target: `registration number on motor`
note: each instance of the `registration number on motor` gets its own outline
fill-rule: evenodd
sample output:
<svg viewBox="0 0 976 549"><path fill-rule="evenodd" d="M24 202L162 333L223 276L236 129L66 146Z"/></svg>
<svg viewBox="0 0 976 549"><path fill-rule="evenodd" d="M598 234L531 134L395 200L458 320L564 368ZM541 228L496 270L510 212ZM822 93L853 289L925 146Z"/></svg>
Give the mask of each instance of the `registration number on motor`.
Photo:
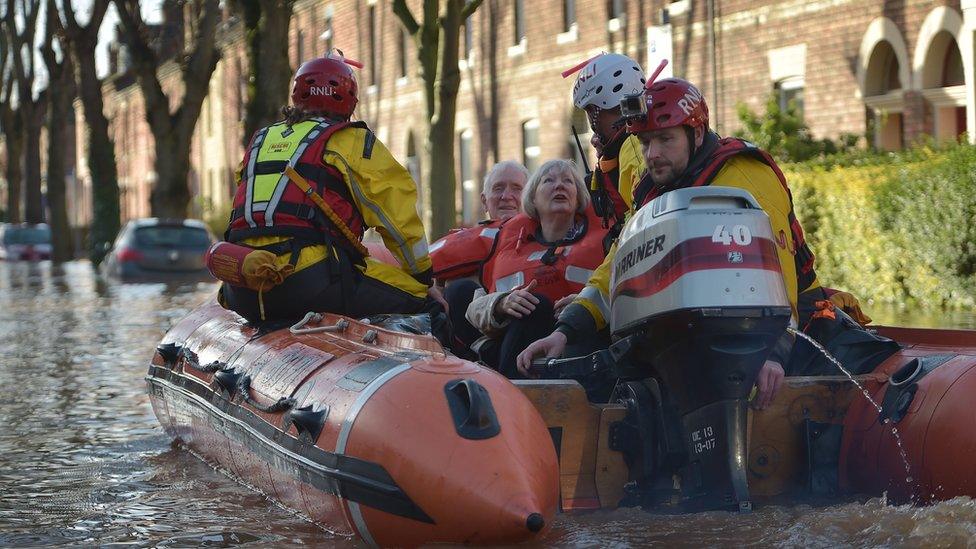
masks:
<svg viewBox="0 0 976 549"><path fill-rule="evenodd" d="M701 454L705 452L713 450L717 444L713 428L710 426L706 426L691 433L692 448L696 454Z"/></svg>

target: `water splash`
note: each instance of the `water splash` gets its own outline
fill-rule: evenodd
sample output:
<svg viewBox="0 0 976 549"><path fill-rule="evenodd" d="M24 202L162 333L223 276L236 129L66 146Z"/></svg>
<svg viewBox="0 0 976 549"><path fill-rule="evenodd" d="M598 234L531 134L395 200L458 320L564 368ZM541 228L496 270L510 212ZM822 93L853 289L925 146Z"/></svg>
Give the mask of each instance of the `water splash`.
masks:
<svg viewBox="0 0 976 549"><path fill-rule="evenodd" d="M803 332L787 327L788 331L795 336L800 337L808 342L819 351L845 375L850 379L879 414L883 413L882 408L874 399L869 392L842 363L833 356L818 342ZM899 453L904 465L906 476L906 481L910 490L910 498L914 503L916 488L912 474L910 462L899 433L893 422L888 417L880 422L889 427L898 448Z"/></svg>

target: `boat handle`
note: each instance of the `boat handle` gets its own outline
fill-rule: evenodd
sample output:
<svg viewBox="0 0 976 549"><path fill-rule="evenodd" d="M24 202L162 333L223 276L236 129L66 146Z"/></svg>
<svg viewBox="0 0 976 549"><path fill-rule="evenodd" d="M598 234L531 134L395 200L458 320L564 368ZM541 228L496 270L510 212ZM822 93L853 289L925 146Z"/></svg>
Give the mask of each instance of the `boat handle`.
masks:
<svg viewBox="0 0 976 549"><path fill-rule="evenodd" d="M267 406L263 405L250 397L250 388L251 378L245 375L240 381L238 385L238 393L241 397L243 401L262 412L269 413L278 413L292 408L296 403L294 399L285 397L280 397L278 401Z"/></svg>
<svg viewBox="0 0 976 549"><path fill-rule="evenodd" d="M321 326L313 328L304 328L310 322L319 322L323 319L323 315L313 312L309 312L300 321L289 328L290 333L294 335L327 332L335 332L340 333L344 331L348 328L349 324L348 320L344 319L340 319L336 324L327 326Z"/></svg>
<svg viewBox="0 0 976 549"><path fill-rule="evenodd" d="M167 365L172 367L178 362L180 358L184 358L184 364L200 372L209 373L217 372L226 368L227 364L216 360L205 365L200 364L197 354L191 350L174 343L157 345L157 351Z"/></svg>
<svg viewBox="0 0 976 549"><path fill-rule="evenodd" d="M481 385L474 380L465 378L453 380L445 385L444 390L457 434L465 439L478 440L492 438L500 432L500 426L489 392Z"/></svg>
<svg viewBox="0 0 976 549"><path fill-rule="evenodd" d="M184 364L198 371L206 373L213 373L225 369L228 365L224 362L215 360L202 366L199 362L198 356L193 351L183 348L182 353L184 360Z"/></svg>

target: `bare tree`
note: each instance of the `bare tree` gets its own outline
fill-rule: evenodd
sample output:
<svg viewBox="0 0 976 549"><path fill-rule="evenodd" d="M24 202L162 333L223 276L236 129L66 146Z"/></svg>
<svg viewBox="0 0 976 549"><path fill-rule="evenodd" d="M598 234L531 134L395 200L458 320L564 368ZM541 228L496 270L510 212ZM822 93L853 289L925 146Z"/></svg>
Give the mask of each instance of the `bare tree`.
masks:
<svg viewBox="0 0 976 549"><path fill-rule="evenodd" d="M185 217L191 196L188 186L191 142L203 101L209 90L209 82L220 55L215 43L216 27L220 12L218 0L187 0L184 8L190 15L188 22L192 38L185 51L178 55L183 87L183 95L181 101L171 101L164 91L159 79L160 59L150 45L147 26L142 19L138 0L115 0L136 75L145 103L146 118L155 141L155 168L157 180L151 192L150 204L153 215L160 217ZM171 104L176 104L175 110L171 111Z"/></svg>
<svg viewBox="0 0 976 549"><path fill-rule="evenodd" d="M40 0L7 0L7 7L4 16L4 25L10 40L13 71L16 77L18 109L24 134L23 158L24 166L24 219L31 223L40 223L44 221L44 215L41 188L40 149L40 136L44 113L46 96L34 97L35 63L34 49L36 34L36 24L40 10ZM17 20L22 19L23 29L18 29Z"/></svg>
<svg viewBox="0 0 976 549"><path fill-rule="evenodd" d="M443 235L454 226L456 220L455 199L456 187L454 141L457 95L461 79L458 64L459 30L468 18L481 4L483 0L423 0L423 21L419 24L404 0L392 0L393 11L416 45L419 64L419 75L424 84L428 121L422 179L427 191L423 193L424 201L424 213L433 239Z"/></svg>
<svg viewBox="0 0 976 549"><path fill-rule="evenodd" d="M72 237L68 220L66 198L64 142L74 137L67 133L69 125L64 122L74 116L72 104L77 93L69 54L55 0L46 0L46 18L44 39L40 49L47 69L49 80L47 91L49 104L47 126L48 134L47 181L47 198L52 236L52 261L59 262L70 260L73 256ZM54 46L57 40L57 52Z"/></svg>
<svg viewBox="0 0 976 549"><path fill-rule="evenodd" d="M23 136L22 119L19 112L14 106L14 87L16 79L9 64L12 54L9 44L9 40L4 29L0 29L0 77L3 81L0 91L0 120L5 138L6 152L6 163L5 172L7 183L6 221L13 223L20 223L23 219L21 214L22 192L22 184Z"/></svg>
<svg viewBox="0 0 976 549"><path fill-rule="evenodd" d="M289 28L295 0L234 0L231 5L241 18L244 25L249 76L246 101L243 140L245 146L256 131L280 118L280 108L288 102L289 87L292 74L288 56Z"/></svg>
<svg viewBox="0 0 976 549"><path fill-rule="evenodd" d="M120 211L118 179L114 144L109 134L108 120L105 115L101 81L98 77L94 52L98 39L98 33L109 5L109 0L94 0L88 22L84 26L78 23L71 0L63 0L64 36L70 48L87 129L87 152L88 166L91 177L92 207L93 211L89 236L89 256L96 267L105 255L104 247L114 239L120 227Z"/></svg>

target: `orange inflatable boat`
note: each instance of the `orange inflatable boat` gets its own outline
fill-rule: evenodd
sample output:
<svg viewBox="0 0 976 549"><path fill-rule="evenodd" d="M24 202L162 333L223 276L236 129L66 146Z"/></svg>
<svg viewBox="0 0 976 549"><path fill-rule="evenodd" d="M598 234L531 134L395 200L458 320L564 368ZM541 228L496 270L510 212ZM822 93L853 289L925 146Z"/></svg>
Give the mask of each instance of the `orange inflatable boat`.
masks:
<svg viewBox="0 0 976 549"><path fill-rule="evenodd" d="M961 495L976 497L976 470L969 464L976 447L972 395L976 388L976 331L891 328L862 329L840 312L817 338L825 348L798 361L800 347L785 338L807 336L789 327L792 314L768 220L753 198L739 188L699 187L670 191L635 213L619 236L609 311L613 345L589 356L544 361L536 365L549 379L510 381L492 371L445 354L435 339L406 323L394 329L331 315L308 315L299 324L255 328L215 304L203 306L175 325L158 348L146 379L155 413L168 433L236 477L339 534L359 537L373 545L411 546L434 542L508 544L533 539L550 526L554 513L632 505L690 511L717 509L749 511L755 502L860 493L919 503ZM818 374L789 377L770 407L758 413L749 407L750 394L767 359L785 343L793 351L787 369ZM618 381L608 403L591 404L578 380L593 374L609 374ZM861 373L848 377L833 362Z"/></svg>
<svg viewBox="0 0 976 549"><path fill-rule="evenodd" d="M531 539L547 529L558 505L558 465L545 423L523 394L498 373L446 355L433 338L397 332L331 315L311 316L299 325L262 331L245 325L240 317L213 304L199 308L172 328L158 347L146 378L153 408L165 430L203 458L337 534L359 537L373 545L413 546L436 542L509 544Z"/></svg>

